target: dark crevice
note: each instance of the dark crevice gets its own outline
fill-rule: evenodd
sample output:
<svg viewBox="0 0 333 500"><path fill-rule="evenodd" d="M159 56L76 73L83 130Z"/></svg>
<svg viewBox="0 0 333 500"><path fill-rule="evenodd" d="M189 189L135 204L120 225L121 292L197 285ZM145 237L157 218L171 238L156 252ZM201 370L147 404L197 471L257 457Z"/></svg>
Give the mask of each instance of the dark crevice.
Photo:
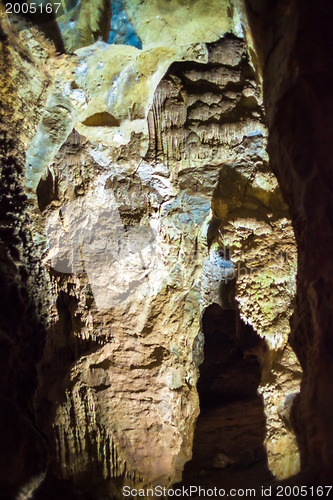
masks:
<svg viewBox="0 0 333 500"><path fill-rule="evenodd" d="M185 467L183 477L184 485L199 485L206 488L214 482L214 486L223 488L232 487L236 484L240 487L256 487L272 479L268 466L264 442L266 431L266 421L262 397L257 392L261 377L260 356L265 347L265 341L258 336L250 325L246 325L240 318L237 310L224 310L217 304L213 304L206 309L202 319L202 329L205 339L204 360L200 368L200 375L198 386L200 401L200 414L197 421L193 447L193 458Z"/></svg>
<svg viewBox="0 0 333 500"><path fill-rule="evenodd" d="M45 469L47 461L47 451L44 437L36 426L33 404L33 398L37 383L37 373L36 366L42 355L45 339L45 305L37 290L46 288L46 279L39 265L39 255L32 241L30 217L25 195L22 188L22 168L25 162L22 144L19 139L20 123L13 123L11 107L15 97L15 86L11 85L6 87L6 92L2 92L1 104L0 171L1 175L0 198L0 292L1 299L0 313L0 359L1 363L0 392L0 440L1 446L0 469L0 498L11 500L17 498L18 491L30 478L39 474ZM12 71L9 48L3 42L2 51L2 58L6 63L6 71Z"/></svg>
<svg viewBox="0 0 333 500"><path fill-rule="evenodd" d="M99 112L86 118L82 123L82 124L86 126L101 127L112 127L119 126L120 124L119 120L117 119L109 113L107 112Z"/></svg>

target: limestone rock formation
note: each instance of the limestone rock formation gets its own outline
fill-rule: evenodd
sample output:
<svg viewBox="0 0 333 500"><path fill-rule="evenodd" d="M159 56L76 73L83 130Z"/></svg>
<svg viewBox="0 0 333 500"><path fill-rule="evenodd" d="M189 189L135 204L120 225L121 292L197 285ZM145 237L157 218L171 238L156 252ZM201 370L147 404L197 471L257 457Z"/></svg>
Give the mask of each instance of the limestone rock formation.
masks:
<svg viewBox="0 0 333 500"><path fill-rule="evenodd" d="M304 484L330 484L332 480L332 421L333 409L331 396L332 390L332 261L331 256L332 242L332 161L331 144L333 131L330 88L331 84L332 56L330 47L333 12L331 3L321 0L317 2L282 2L272 8L264 2L247 0L245 5L263 75L265 103L270 134L269 147L272 167L279 181L284 197L290 208L299 254L296 304L292 324L292 345L301 361L304 372L300 398L296 398L297 408L293 408L300 447L303 473L298 481Z"/></svg>
<svg viewBox="0 0 333 500"><path fill-rule="evenodd" d="M45 487L55 478L88 497L122 498L122 486L170 485L181 480L184 464L191 459L194 431L200 408L197 384L204 355L205 315L211 306L217 315L214 330L222 347L209 362L218 367L217 377L208 381L217 393L240 398L234 407L220 408L217 414L222 430L232 408L236 419L248 407L252 426L260 414L260 454L251 441L247 449L227 450L233 437L221 431L214 464L249 466L265 459L276 478L285 478L298 471L298 451L290 420L281 409L289 395L298 392L302 372L288 341L295 289L296 250L291 221L266 154L267 128L258 79L241 35L238 13L225 3L215 26L207 29L217 2L176 2L186 19L187 31L178 26L182 17L162 1L125 2L127 14L144 48L109 44L109 5L81 0L77 5L70 26L66 16L58 20L66 47L75 54L57 55L35 25L15 33L2 13L1 20L5 36L2 42L3 87L3 151L7 198L21 201L16 212L9 203L6 216L17 220L19 240L3 239L15 255L6 254L4 277L15 284L16 295L22 280L34 312L27 313L20 298L28 336L34 331L40 348L26 367L32 384L22 405L28 428L22 446L37 450L41 465L13 478L9 495L17 493L14 488L47 471ZM19 347L24 335L11 310L11 324L4 324L4 343L11 344L8 328L16 328ZM24 358L24 346L18 348L8 347L7 378L16 356ZM19 396L15 392L5 400L15 407L15 418L19 420ZM248 360L251 366L250 380L239 390ZM258 390L254 409L242 399ZM240 427L243 434L250 426L240 418ZM17 151L9 163L8 150ZM220 327L229 314L234 319ZM30 459L26 449L21 461ZM162 22L154 13L163 12ZM17 391L21 380L13 381Z"/></svg>
<svg viewBox="0 0 333 500"><path fill-rule="evenodd" d="M42 354L49 315L50 298L48 273L41 263L41 257L33 237L35 230L32 224L23 187L25 152L35 133L37 125L42 116L48 89L51 85L51 80L40 60L34 58L31 53L12 33L8 25L3 25L3 35L1 39L0 65L2 77L0 81L1 105L0 117L1 221L1 278L0 282L1 302L0 350L1 354L1 415L0 426L1 456L0 467L1 497L6 498L16 498L17 488L33 482L33 489L44 477L47 464L47 446L44 438L35 424L33 405L33 397L36 386L36 366ZM40 54L49 54L52 48L36 33L35 43L39 45Z"/></svg>

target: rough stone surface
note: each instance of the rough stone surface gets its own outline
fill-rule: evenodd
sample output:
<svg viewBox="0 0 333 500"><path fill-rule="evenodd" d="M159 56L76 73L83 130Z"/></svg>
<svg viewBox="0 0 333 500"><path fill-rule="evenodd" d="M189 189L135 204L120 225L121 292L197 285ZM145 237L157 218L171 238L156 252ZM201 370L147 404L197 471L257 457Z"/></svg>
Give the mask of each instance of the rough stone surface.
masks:
<svg viewBox="0 0 333 500"><path fill-rule="evenodd" d="M111 27L111 20L112 16L111 3L107 0L79 0L76 4L74 8L69 10L57 19L59 26L65 49L69 52L73 52L80 47L88 46L100 39L107 43L109 38L109 34Z"/></svg>
<svg viewBox="0 0 333 500"><path fill-rule="evenodd" d="M128 16L132 23L138 36L142 42L143 48L149 48L158 46L177 47L181 49L185 45L195 44L202 41L211 42L220 38L221 34L232 32L236 35L242 35L242 31L237 10L233 9L229 2L224 0L202 0L198 1L184 0L174 0L170 2L162 0L124 0Z"/></svg>
<svg viewBox="0 0 333 500"><path fill-rule="evenodd" d="M28 370L34 381L26 405L34 399L34 423L49 443L49 462L46 489L56 479L69 482L85 495L121 498L121 485L168 485L180 480L184 464L191 459L195 423L199 413L199 399L196 387L204 350L203 316L211 305L235 316L235 325L226 328L226 352L223 337L219 349L206 361L218 370L215 382L209 367L207 379L222 402L207 427L220 418L218 449L210 457L212 465L224 454L241 467L267 463L277 477L286 477L298 470L297 446L288 421L277 413L287 396L298 391L301 372L287 340L295 290L296 254L290 219L275 179L268 166L266 147L267 133L261 98L243 40L231 34L211 43L187 40L186 51L167 46L149 47L149 34L143 51L127 46L110 46L100 41L78 50L76 55L55 56L51 47L30 28L2 43L11 54L24 43L28 54L20 54L13 66L37 83L23 108L26 127L18 135L21 144L9 147L27 154L19 159L22 171L19 186L25 185L28 212L34 228L34 246L25 268L39 270L43 284L26 293L41 302L46 318L39 322L48 329L42 355L35 355ZM261 449L241 437L235 449L230 449L232 437L224 438L225 420L232 409L223 400L226 393L239 398L234 411L235 424L249 403L251 417L239 426L242 437L260 416L261 425L254 439ZM128 14L139 34L140 20L129 9ZM47 76L42 72L43 50L47 56ZM23 485L31 475L14 479L13 484ZM249 381L240 392L241 380L250 374ZM42 467L33 472L36 476L46 470L45 459ZM23 80L14 92L26 91ZM7 84L18 81L9 72ZM217 322L215 335L224 335ZM38 361L38 384L36 388L35 366ZM248 390L252 401L243 403ZM262 477L271 477L266 466ZM22 123L16 114L11 120ZM207 425L198 421L199 430Z"/></svg>
<svg viewBox="0 0 333 500"><path fill-rule="evenodd" d="M288 338L288 326L295 268L292 232L274 180L268 171L265 149L265 127L245 52L237 38L235 44L235 68L216 63L217 54L224 51L217 43L208 47L209 58L215 61L201 68L194 62L174 64L155 92L153 104L148 116L149 144L146 152L136 146L142 139L135 135L125 146L110 146L100 133L98 146L75 131L71 134L50 165L51 190L43 203L47 232L61 239L56 245L52 240L44 261L58 271L64 271L61 250L81 246L81 261L67 263L68 269L81 273L75 280L52 274L55 290L59 297L56 306L60 317L50 331L41 370L41 380L55 379L67 388L64 401L59 405L59 389L42 383L40 392L51 404L55 445L54 460L61 476L86 486L88 470L91 483L125 475L125 481L142 481L147 484L179 479L184 462L190 458L193 427L198 409L196 390L197 364L201 360L198 307L203 312L212 299L205 296L221 285L219 248L223 243L214 243L207 258L206 235L211 217L222 217L231 214L235 219L234 242L238 241L238 248L248 244L248 234L256 231L252 246L259 257L259 278L269 283L263 294L267 296L264 310L241 308L250 294L257 293L260 305L260 290L253 293L253 275L238 280L240 308L245 319L256 327L265 320L271 349L283 351ZM96 245L90 255L91 237L112 240L114 228L102 226L106 217L124 228L120 238L135 238L138 230L156 229L156 238L146 250L154 254L142 254L143 270L136 248L113 265L103 248L96 267ZM289 233L285 248L292 249L284 280L275 285L277 269L267 270L270 247L280 247L274 236L274 221L278 230L284 225ZM273 421L276 404L285 397L283 387L274 403L268 395L274 388L262 388L269 401ZM120 216L114 219L107 210L114 198ZM271 312L279 286L286 294ZM284 323L268 328L282 312ZM115 286L108 292L102 291L111 278ZM219 102L226 102L230 114L219 109ZM228 205L228 196L237 198L236 207ZM244 188L244 198L237 192L238 180ZM52 359L62 358L60 373ZM226 171L233 179L228 183L222 183ZM40 201L45 194L41 184L37 190ZM85 234L93 222L98 232ZM213 268L206 278L207 262L212 262ZM256 98L247 102L248 88ZM98 221L89 217L89 210L98 215ZM268 221L273 210L272 223L258 221L259 217ZM231 42L228 38L220 43L228 48ZM62 238L65 229L68 240L66 247ZM113 299L121 290L122 301ZM272 451L272 468L277 453ZM118 272L122 287L116 283ZM253 261L252 254L243 258ZM97 429L93 438L91 428ZM63 207L59 219L59 205Z"/></svg>
<svg viewBox="0 0 333 500"><path fill-rule="evenodd" d="M332 5L324 0L317 2L283 2L273 8L266 8L265 2L253 2L245 1L263 73L265 103L270 133L269 150L273 169L277 176L285 199L290 207L299 254L296 305L292 323L292 345L300 360L304 373L300 395L294 414L301 453L301 464L304 472L300 480L302 484L314 482L330 484L332 476L333 453L332 438L333 407L331 398L332 388L332 264L331 251L333 243L332 230L332 157L331 148L333 128L332 117L331 78L333 61L330 48L333 13Z"/></svg>
<svg viewBox="0 0 333 500"><path fill-rule="evenodd" d="M0 166L1 178L0 201L0 264L1 313L0 334L1 372L0 395L1 402L0 429L1 452L0 463L1 498L17 498L19 487L28 484L33 490L44 477L47 464L47 451L46 442L35 422L33 397L36 386L36 364L42 355L45 338L49 307L49 279L41 260L40 252L33 239L34 228L23 187L23 183L26 148L36 131L38 121L41 117L46 93L51 81L39 60L34 58L30 51L9 31L2 36L0 43L0 92L1 96L0 115ZM35 34L41 50L47 53L52 48Z"/></svg>

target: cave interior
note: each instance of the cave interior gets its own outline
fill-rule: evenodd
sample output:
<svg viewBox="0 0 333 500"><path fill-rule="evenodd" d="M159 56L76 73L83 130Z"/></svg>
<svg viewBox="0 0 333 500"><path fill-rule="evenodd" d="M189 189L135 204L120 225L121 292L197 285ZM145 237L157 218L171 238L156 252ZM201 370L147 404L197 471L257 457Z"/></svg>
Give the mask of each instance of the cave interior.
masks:
<svg viewBox="0 0 333 500"><path fill-rule="evenodd" d="M72 0L59 2L0 2L0 279L1 299L0 334L0 498L4 500L115 500L157 497L156 486L168 489L203 487L209 499L212 489L236 490L240 499L250 487L261 497L265 487L272 497L279 491L310 497L330 496L333 473L333 266L333 152L332 44L333 4L327 0L267 2L263 0Z"/></svg>

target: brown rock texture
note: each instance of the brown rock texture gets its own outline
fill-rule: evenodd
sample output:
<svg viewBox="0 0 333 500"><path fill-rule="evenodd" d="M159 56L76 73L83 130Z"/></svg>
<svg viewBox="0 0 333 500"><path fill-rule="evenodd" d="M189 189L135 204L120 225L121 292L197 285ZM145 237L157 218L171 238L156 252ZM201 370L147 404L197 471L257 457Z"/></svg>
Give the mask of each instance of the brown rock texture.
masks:
<svg viewBox="0 0 333 500"><path fill-rule="evenodd" d="M49 331L43 359L40 365L39 422L53 444L53 468L62 478L72 480L82 489L100 487L101 492L117 490L115 479L123 477L121 484L169 484L180 479L184 463L190 458L193 432L199 406L196 388L201 351L200 312L215 300L225 306L219 290L226 260L219 252L225 243L217 241L210 245L210 255L205 241L212 215L227 223L227 218L240 227L233 235L239 249L246 244L249 232L257 231L257 242L251 247L265 254L260 266L267 268L268 248L281 245L273 235L284 226L287 232L286 248L292 249L284 280L278 280L279 270L257 272L270 283L265 309L273 308L279 288L286 293L275 313L248 311L242 305L253 292L253 276L242 278L237 298L244 318L255 326L264 320L269 324L282 315L272 335L270 351L284 350L288 335L287 321L292 301L295 251L286 209L267 166L265 147L266 130L251 68L248 63L243 42L235 37L228 37L207 47L209 63L203 65L193 62L175 63L157 88L148 118L149 141L147 150L137 147L144 138L141 134L132 136L129 143L122 146L103 145L101 125L88 125L100 135L98 145L73 130L49 166L48 178L36 188L50 244L43 260L49 265L55 294L54 321ZM270 385L262 388L276 420L276 406L285 398L286 387L277 389ZM115 264L105 247L106 240L113 249L115 236L133 245ZM150 234L154 236L150 246L140 247L140 234ZM114 216L108 208L114 199L120 216ZM237 198L236 207L229 205L228 197ZM258 221L260 212L263 219L272 219L270 224ZM267 357L256 354L264 366ZM245 194L241 196L237 191L239 182ZM31 155L38 155L39 140ZM232 176L229 183L223 182L225 174ZM280 452L273 449L271 463ZM119 234L110 224L121 227ZM66 276L63 271L80 273ZM282 475L281 466L277 465L277 473ZM291 442L291 454L297 453Z"/></svg>
<svg viewBox="0 0 333 500"><path fill-rule="evenodd" d="M332 160L331 145L333 132L331 86L332 63L331 42L332 5L327 1L311 2L282 2L272 8L266 8L263 2L246 1L249 19L262 67L264 84L264 95L270 135L269 148L272 168L277 176L284 197L290 208L299 254L296 305L292 323L292 344L301 362L304 372L301 393L295 413L301 452L301 461L304 472L303 481L317 481L321 484L330 484L332 476L332 387L332 264L331 251L333 246L332 233Z"/></svg>
<svg viewBox="0 0 333 500"><path fill-rule="evenodd" d="M48 474L42 487L48 496L56 484L62 494L74 498L73 488L85 498L122 498L122 486L170 485L181 480L184 464L191 459L193 438L200 405L211 398L219 400L217 406L202 413L209 419L198 420L197 430L202 437L216 427L216 447L194 447L194 461L207 460L213 470L235 465L245 469L255 463L261 480L271 478L268 468L281 479L298 471L298 452L291 424L290 409L301 380L301 370L288 341L295 289L296 249L290 218L266 154L267 127L256 75L242 39L231 32L208 44L201 40L180 49L168 46L149 47L141 51L131 46L111 46L99 41L85 48L94 39L92 25L87 27L87 38L73 39L76 54L58 56L34 26L15 34L4 21L3 63L10 66L3 88L4 165L9 179L6 194L22 205L8 205L6 212L19 221L22 242L5 235L4 246L20 248L15 258L30 276L25 293L35 309L25 312L26 302L18 296L22 281L11 257L4 257L4 277L14 283L15 296L5 290L9 303L22 304L22 320L27 331L17 333L17 348L9 347L7 378L13 365L31 349L33 353L26 368L17 372L32 382L22 401L16 391L22 384L21 379L4 385L4 397L14 405L20 404L28 418L27 437L22 438L22 464L29 460L28 451L36 449L41 465L30 471L10 460L7 465L26 472L13 477L10 494L16 494L18 485L28 488L29 479ZM21 324L9 306L11 322L4 324L4 342L11 346L10 330L19 330ZM248 439L249 428L258 425L252 439ZM91 2L82 2L80 9L91 7ZM133 19L142 29L139 13ZM15 151L12 163L7 151ZM233 430L227 428L232 414ZM16 124L9 138L10 123ZM33 349L34 338L41 349Z"/></svg>
<svg viewBox="0 0 333 500"><path fill-rule="evenodd" d="M111 8L111 3L107 0L80 0L74 4L74 8L68 10L58 17L57 21L59 25L62 39L65 47L68 52L73 52L78 48L90 45L99 39L107 42L109 35L112 15ZM71 4L67 4L69 8Z"/></svg>
<svg viewBox="0 0 333 500"><path fill-rule="evenodd" d="M0 108L0 163L1 177L0 200L0 259L1 319L0 332L1 378L0 392L1 396L0 438L1 444L0 477L2 498L16 498L19 485L33 483L38 485L44 476L47 464L47 449L45 439L35 424L33 397L36 386L36 364L42 355L45 338L49 307L49 281L47 272L41 262L41 256L34 237L34 229L23 186L26 147L35 133L37 124L42 114L46 91L51 82L40 61L9 32L1 34L0 67L2 76L0 82L1 103ZM48 54L51 48L39 37L41 55Z"/></svg>

